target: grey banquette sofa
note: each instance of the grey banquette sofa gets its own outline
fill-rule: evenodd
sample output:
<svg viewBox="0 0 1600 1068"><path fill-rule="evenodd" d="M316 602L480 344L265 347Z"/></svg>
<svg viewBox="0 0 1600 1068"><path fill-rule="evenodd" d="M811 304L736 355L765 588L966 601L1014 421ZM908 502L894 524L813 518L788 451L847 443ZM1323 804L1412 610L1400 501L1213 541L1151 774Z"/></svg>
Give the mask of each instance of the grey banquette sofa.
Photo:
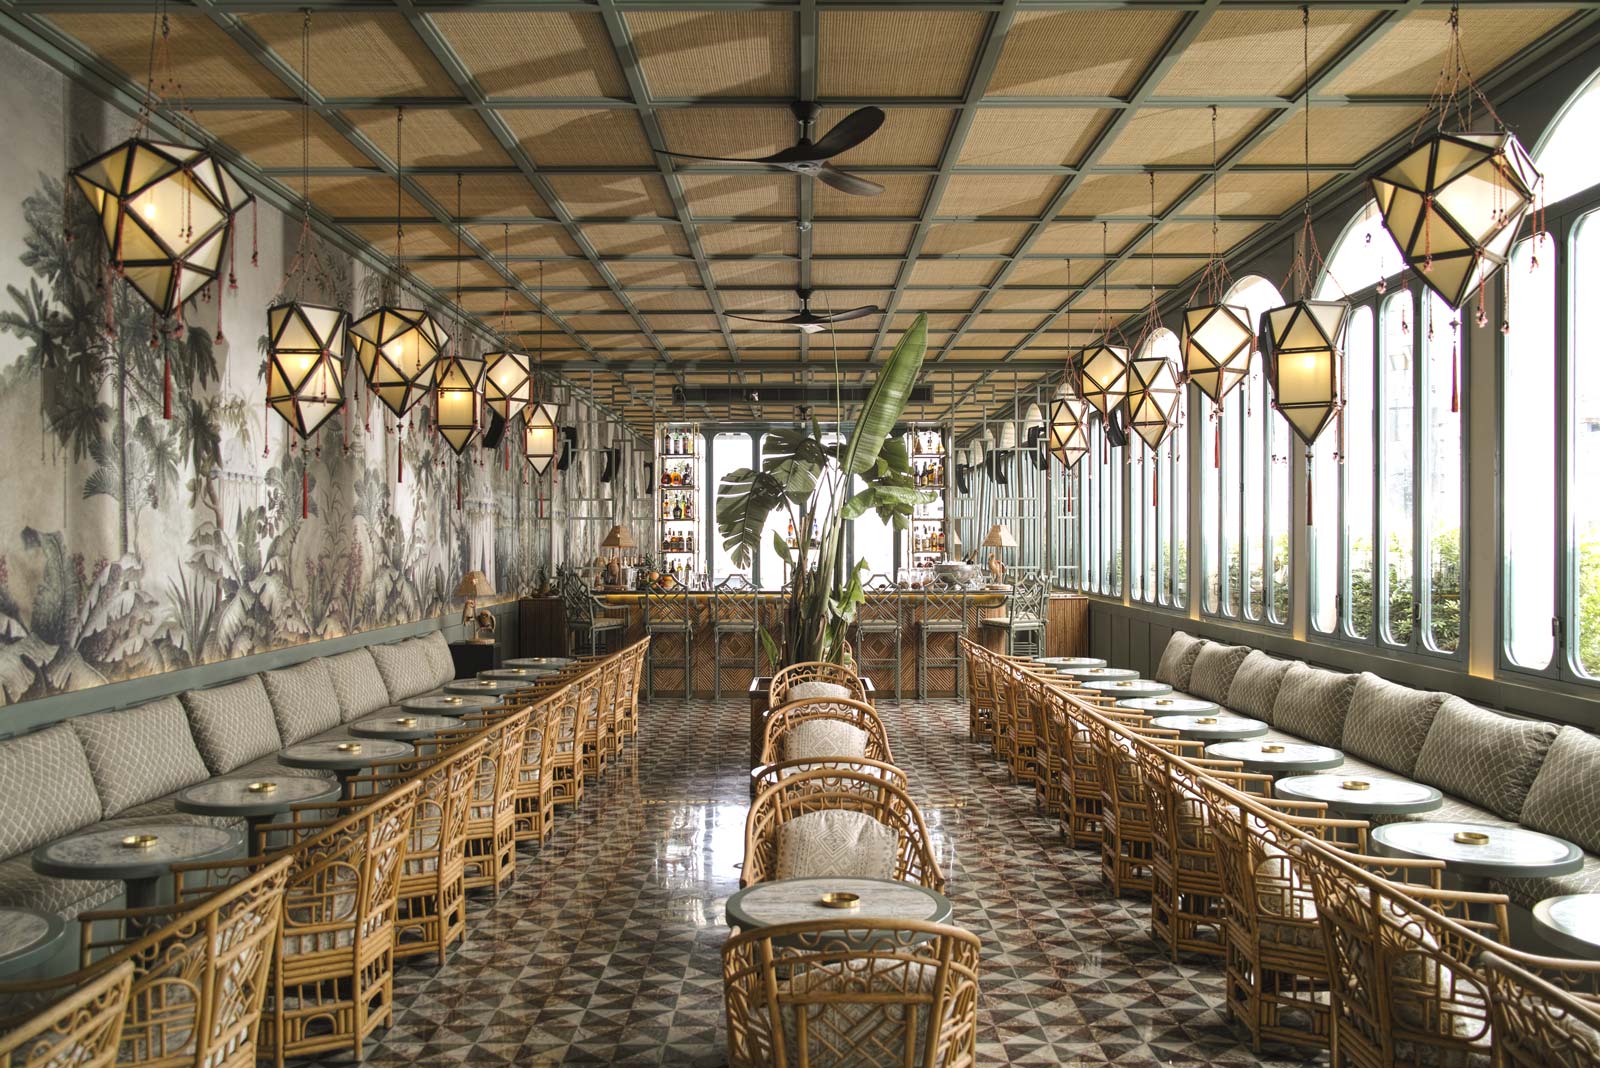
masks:
<svg viewBox="0 0 1600 1068"><path fill-rule="evenodd" d="M1272 725L1267 739L1308 741L1339 748L1346 754L1340 772L1392 774L1437 787L1445 796L1443 808L1415 816L1376 817L1373 824L1402 819L1460 820L1506 826L1520 825L1567 839L1585 850L1584 868L1565 877L1501 879L1491 886L1525 909L1552 895L1600 890L1600 739L1578 728L1504 715L1448 694L1410 689L1367 672L1348 674L1272 657L1258 650L1206 641L1180 631L1173 634L1153 676L1179 693L1201 698Z"/></svg>
<svg viewBox="0 0 1600 1068"><path fill-rule="evenodd" d="M267 778L323 774L284 767L276 758L282 748L306 740L344 736L344 724L385 711L403 699L436 691L455 676L444 634L436 631L420 637L361 648L122 709L73 717L0 743L0 858L0 905L35 907L71 917L121 896L122 883L50 878L33 872L30 855L37 846L96 825L110 826L154 818L203 823L229 821L177 813L174 794L187 787L214 777Z"/></svg>

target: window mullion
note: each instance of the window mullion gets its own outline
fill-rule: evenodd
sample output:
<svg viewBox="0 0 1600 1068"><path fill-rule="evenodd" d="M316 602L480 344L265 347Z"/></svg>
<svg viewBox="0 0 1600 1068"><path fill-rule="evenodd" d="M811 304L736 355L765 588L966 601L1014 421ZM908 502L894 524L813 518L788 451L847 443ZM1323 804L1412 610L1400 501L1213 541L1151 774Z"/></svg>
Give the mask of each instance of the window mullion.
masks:
<svg viewBox="0 0 1600 1068"><path fill-rule="evenodd" d="M1416 303L1417 312L1411 333L1412 353L1412 490L1411 524L1412 528L1411 566L1412 570L1412 621L1410 639L1405 648L1412 652L1422 652L1428 647L1423 635L1428 626L1428 603L1431 591L1428 584L1427 563L1431 550L1425 537L1430 509L1429 491L1432 460L1426 432L1429 419L1428 386L1428 362L1431 356L1425 341L1426 333L1434 328L1432 294L1423 286ZM1427 329L1420 329L1422 315L1427 316Z"/></svg>

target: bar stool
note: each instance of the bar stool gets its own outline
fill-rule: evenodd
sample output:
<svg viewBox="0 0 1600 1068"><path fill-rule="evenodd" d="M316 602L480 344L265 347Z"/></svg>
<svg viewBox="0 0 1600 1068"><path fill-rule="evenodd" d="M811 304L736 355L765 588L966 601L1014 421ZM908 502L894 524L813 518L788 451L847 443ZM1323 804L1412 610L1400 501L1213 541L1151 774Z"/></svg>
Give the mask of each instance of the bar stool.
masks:
<svg viewBox="0 0 1600 1068"><path fill-rule="evenodd" d="M686 586L668 590L653 585L645 591L645 629L651 639L647 662L647 697L654 699L654 673L661 637L676 636L681 640L683 659L684 698L689 699L692 694L693 607Z"/></svg>
<svg viewBox="0 0 1600 1068"><path fill-rule="evenodd" d="M1005 653L1012 656L1043 656L1045 640L1045 583L1043 577L1030 577L1021 580L1007 598L1004 616L982 619L981 626L1003 629L1005 637Z"/></svg>
<svg viewBox="0 0 1600 1068"><path fill-rule="evenodd" d="M606 606L599 601L576 574L569 572L557 578L563 602L567 628L572 638L571 647L573 652L580 655L597 655L602 646L610 652L612 635L620 637L626 629L626 619L606 614Z"/></svg>
<svg viewBox="0 0 1600 1068"><path fill-rule="evenodd" d="M750 644L750 671L752 678L759 674L760 641L759 636L759 618L760 604L753 585L743 574L734 574L713 587L711 605L714 651L714 698L720 698L723 640L725 636L747 636Z"/></svg>
<svg viewBox="0 0 1600 1068"><path fill-rule="evenodd" d="M924 592L921 617L917 622L918 638L917 697L928 697L928 676L930 668L947 668L953 670L955 693L958 697L965 695L964 659L959 638L966 635L966 592L958 589L936 590ZM931 655L930 638L949 637L951 655L935 657Z"/></svg>
<svg viewBox="0 0 1600 1068"><path fill-rule="evenodd" d="M883 574L873 574L863 586L868 595L856 612L857 651L856 656L860 675L871 675L870 668L893 666L895 701L900 701L902 690L903 645L902 592L893 581ZM871 642L876 640L880 648L892 642L894 656L882 655L874 656Z"/></svg>

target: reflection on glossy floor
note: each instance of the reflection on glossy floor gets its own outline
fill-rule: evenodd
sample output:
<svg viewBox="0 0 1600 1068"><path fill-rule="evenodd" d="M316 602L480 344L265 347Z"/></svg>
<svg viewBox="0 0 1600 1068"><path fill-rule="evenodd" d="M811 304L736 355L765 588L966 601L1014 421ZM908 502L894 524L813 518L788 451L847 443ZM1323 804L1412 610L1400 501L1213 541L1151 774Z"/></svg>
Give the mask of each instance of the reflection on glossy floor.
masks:
<svg viewBox="0 0 1600 1068"><path fill-rule="evenodd" d="M367 1063L382 1068L410 1064L713 1064L723 1051L719 948L724 940L723 902L736 888L742 851L748 765L747 703L741 698L716 702L661 699L641 709L641 743L587 795L577 815L564 815L544 852L522 859L517 884L498 899L474 897L468 940L442 969L403 964L397 979L397 1023L368 1052ZM1009 785L999 764L966 739L964 703L881 703L897 763L907 770L950 881L956 921L984 939L983 1001L980 1007L980 1063L1026 1065L1253 1065L1261 1062L1222 1018L1220 974L1213 964L1174 964L1150 941L1147 906L1114 898L1101 887L1094 857L1065 848L1052 823L1035 815L1029 791ZM1305 1063L1291 1054L1281 1064Z"/></svg>

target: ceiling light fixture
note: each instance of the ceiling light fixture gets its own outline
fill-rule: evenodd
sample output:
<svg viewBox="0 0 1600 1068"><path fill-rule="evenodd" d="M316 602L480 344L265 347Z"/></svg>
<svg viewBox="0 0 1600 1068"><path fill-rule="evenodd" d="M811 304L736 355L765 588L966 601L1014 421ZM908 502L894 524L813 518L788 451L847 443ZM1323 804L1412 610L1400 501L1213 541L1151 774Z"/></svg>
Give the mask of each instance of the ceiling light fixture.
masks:
<svg viewBox="0 0 1600 1068"><path fill-rule="evenodd" d="M1127 397L1129 352L1126 344L1112 344L1108 282L1109 272L1108 223L1102 221L1102 261L1101 265L1102 311L1099 325L1100 341L1080 351L1079 360L1081 391L1085 401L1101 414L1105 422L1108 440L1121 437L1121 428L1116 425L1115 415Z"/></svg>
<svg viewBox="0 0 1600 1068"><path fill-rule="evenodd" d="M557 426L558 408L542 399L543 375L542 371L543 321L545 313L544 292L544 265L542 259L539 263L539 336L533 372L531 399L524 413L524 454L535 475L542 475L548 470L558 454L559 444L559 432Z"/></svg>
<svg viewBox="0 0 1600 1068"><path fill-rule="evenodd" d="M1049 409L1048 422L1048 448L1070 472L1088 451L1085 403L1081 395L1078 365L1070 360L1065 373L1065 380ZM1068 299L1065 310L1065 322L1067 337L1072 337L1072 302L1075 298L1072 289L1071 258L1066 260L1066 284ZM1067 497L1070 515L1072 493L1069 486Z"/></svg>
<svg viewBox="0 0 1600 1068"><path fill-rule="evenodd" d="M450 352L439 361L434 388L436 429L459 458L479 432L479 390L485 375L484 358L463 354L462 288L461 271L462 257L461 228L459 220L456 231L456 327ZM462 175L456 175L456 219L462 219ZM457 508L461 508L462 494L459 464L457 478Z"/></svg>

